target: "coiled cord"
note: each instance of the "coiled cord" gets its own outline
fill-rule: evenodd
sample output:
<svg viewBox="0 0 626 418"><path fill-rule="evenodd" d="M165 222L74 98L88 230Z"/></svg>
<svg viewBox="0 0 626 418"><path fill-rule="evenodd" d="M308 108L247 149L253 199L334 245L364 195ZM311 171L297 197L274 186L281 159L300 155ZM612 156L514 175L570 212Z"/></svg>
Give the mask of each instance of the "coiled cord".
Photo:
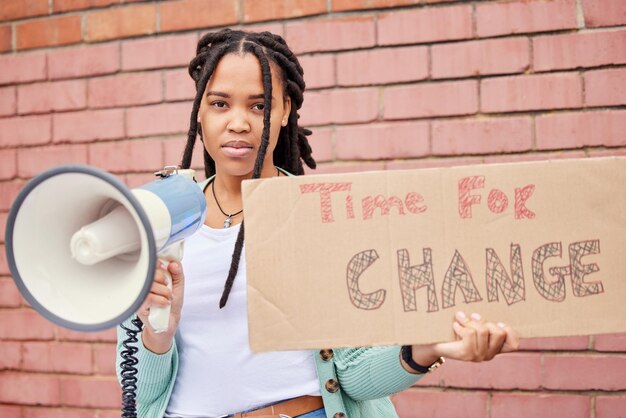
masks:
<svg viewBox="0 0 626 418"><path fill-rule="evenodd" d="M137 334L141 332L143 327L143 322L137 317L130 322L137 328L133 329L129 328L122 324L121 327L126 331L127 337L122 344L124 350L120 353L123 360L120 365L121 366L122 406L122 418L137 418L136 403L137 376L138 370L135 366L139 363L136 355L138 348L136 345L138 342Z"/></svg>

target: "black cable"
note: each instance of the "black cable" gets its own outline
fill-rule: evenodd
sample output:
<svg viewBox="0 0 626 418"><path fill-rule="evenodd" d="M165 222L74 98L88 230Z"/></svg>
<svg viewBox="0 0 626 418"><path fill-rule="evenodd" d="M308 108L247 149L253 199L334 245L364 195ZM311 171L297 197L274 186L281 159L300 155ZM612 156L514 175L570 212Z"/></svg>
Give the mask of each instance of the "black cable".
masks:
<svg viewBox="0 0 626 418"><path fill-rule="evenodd" d="M135 366L139 363L136 355L138 348L136 345L138 342L137 334L141 332L143 327L143 322L137 317L130 322L137 328L133 329L127 327L122 324L121 327L127 332L127 337L122 344L124 349L121 353L122 361L120 365L121 369L122 403L122 418L137 418L136 403L137 376L138 370Z"/></svg>

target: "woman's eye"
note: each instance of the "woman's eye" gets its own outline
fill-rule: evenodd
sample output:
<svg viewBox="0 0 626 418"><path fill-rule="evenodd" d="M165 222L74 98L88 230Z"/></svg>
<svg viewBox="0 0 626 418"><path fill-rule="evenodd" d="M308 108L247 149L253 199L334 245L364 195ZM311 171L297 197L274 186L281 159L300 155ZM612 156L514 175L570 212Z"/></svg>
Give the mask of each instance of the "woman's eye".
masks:
<svg viewBox="0 0 626 418"><path fill-rule="evenodd" d="M226 103L222 101L214 101L216 102L212 102L211 105L212 106L220 108L222 108L226 106Z"/></svg>
<svg viewBox="0 0 626 418"><path fill-rule="evenodd" d="M253 108L254 110L258 110L260 111L264 110L264 104L262 103L258 103L254 105L253 104Z"/></svg>

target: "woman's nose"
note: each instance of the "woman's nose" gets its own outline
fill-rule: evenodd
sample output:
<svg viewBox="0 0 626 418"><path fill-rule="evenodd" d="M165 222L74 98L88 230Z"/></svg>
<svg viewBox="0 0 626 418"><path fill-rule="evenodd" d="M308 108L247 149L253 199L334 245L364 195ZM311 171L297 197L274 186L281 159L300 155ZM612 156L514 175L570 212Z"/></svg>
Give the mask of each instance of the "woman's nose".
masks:
<svg viewBox="0 0 626 418"><path fill-rule="evenodd" d="M250 124L247 117L247 113L245 110L237 109L233 109L230 113L231 117L226 128L230 131L238 133L247 132L250 130Z"/></svg>

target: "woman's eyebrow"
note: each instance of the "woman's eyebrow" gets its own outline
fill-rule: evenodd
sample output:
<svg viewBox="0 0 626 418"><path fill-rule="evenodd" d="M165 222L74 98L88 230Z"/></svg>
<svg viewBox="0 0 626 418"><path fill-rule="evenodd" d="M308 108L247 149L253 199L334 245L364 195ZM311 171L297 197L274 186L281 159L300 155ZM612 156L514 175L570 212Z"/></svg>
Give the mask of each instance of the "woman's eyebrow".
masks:
<svg viewBox="0 0 626 418"><path fill-rule="evenodd" d="M215 91L207 91L206 96L217 96L227 98L231 98L229 97L231 96L226 93Z"/></svg>

